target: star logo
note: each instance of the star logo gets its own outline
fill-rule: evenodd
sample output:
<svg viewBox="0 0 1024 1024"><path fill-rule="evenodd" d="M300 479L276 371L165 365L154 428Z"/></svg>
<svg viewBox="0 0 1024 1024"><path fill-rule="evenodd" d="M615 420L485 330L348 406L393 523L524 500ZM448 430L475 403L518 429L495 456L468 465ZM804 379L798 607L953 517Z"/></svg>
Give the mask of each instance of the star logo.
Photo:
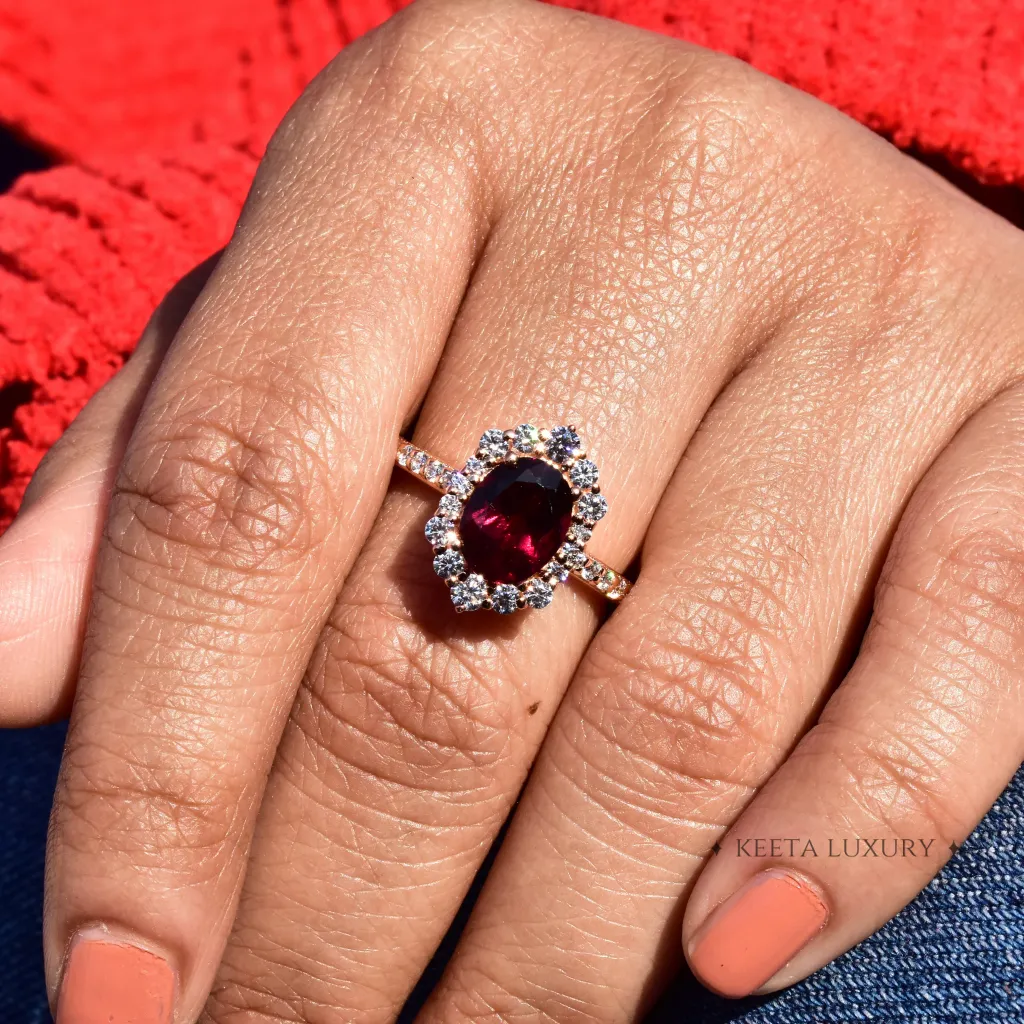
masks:
<svg viewBox="0 0 1024 1024"><path fill-rule="evenodd" d="M952 841L949 846L949 851L950 849L951 854L955 854L961 847L954 841Z"/></svg>
<svg viewBox="0 0 1024 1024"><path fill-rule="evenodd" d="M714 854L716 855L720 852L721 848L717 841L711 848Z"/></svg>

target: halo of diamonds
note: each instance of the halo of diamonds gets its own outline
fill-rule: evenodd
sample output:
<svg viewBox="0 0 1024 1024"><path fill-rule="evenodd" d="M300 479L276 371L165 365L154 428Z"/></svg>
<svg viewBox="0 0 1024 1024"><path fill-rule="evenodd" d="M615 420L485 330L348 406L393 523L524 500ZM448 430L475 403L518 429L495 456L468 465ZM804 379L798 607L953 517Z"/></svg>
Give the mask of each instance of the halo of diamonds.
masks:
<svg viewBox="0 0 1024 1024"><path fill-rule="evenodd" d="M608 502L600 492L598 465L588 457L575 426L559 426L546 430L522 423L512 430L488 429L482 435L477 449L460 470L446 465L410 443L401 443L397 457L398 464L442 493L438 507L425 526L425 535L434 550L433 569L446 583L457 612L491 609L503 615L525 608L544 608L551 602L555 588L573 575L614 602L618 602L631 590L631 583L622 575L589 555L585 549L596 523L608 513ZM574 498L572 521L564 543L540 572L518 583L491 584L481 575L467 572L459 529L465 502L478 484L498 465L515 462L520 457L539 459L558 469L570 487Z"/></svg>

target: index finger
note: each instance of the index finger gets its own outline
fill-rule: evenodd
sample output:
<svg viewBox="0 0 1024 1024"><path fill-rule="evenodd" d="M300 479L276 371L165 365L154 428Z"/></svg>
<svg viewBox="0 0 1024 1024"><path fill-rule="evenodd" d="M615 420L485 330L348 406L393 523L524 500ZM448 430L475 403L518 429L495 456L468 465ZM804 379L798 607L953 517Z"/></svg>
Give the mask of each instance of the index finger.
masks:
<svg viewBox="0 0 1024 1024"><path fill-rule="evenodd" d="M58 1019L66 1024L194 1020L204 999L232 919L254 818L277 742L313 642L384 495L399 429L425 389L474 258L484 216L470 173L451 160L449 143L407 113L408 91L391 88L380 37L359 43L317 81L287 120L264 162L235 238L178 336L150 395L121 466L100 551L79 684L55 805L49 852L45 948L52 993L61 977Z"/></svg>

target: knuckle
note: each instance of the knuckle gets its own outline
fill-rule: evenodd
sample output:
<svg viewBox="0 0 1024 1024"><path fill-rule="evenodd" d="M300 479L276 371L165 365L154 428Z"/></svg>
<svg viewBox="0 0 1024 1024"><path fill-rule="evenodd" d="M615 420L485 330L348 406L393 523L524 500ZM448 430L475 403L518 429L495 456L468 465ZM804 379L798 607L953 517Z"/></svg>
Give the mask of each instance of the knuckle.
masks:
<svg viewBox="0 0 1024 1024"><path fill-rule="evenodd" d="M684 241L706 267L709 249L720 254L717 263L726 269L740 247L750 272L764 272L778 260L809 271L783 284L767 278L780 309L834 310L837 291L879 322L871 337L906 345L905 333L925 318L931 326L952 306L949 282L963 277L962 270L936 285L936 269L966 263L950 251L952 209L914 173L904 170L893 150L884 208L864 191L851 167L879 165L878 140L814 100L798 94L746 64L721 54L686 50L666 61L661 73L633 86L641 94L621 106L633 116L629 128L636 134L635 104L644 106L652 129L644 134L645 150L640 158L618 162L635 179L625 182L631 195L641 197L644 206L668 215L647 218L651 238L662 251L685 253ZM864 346L863 336L848 338L848 358L859 361L876 346Z"/></svg>
<svg viewBox="0 0 1024 1024"><path fill-rule="evenodd" d="M664 140L672 162L740 173L749 168L748 159L753 156L762 165L770 154L776 154L784 143L773 131L767 117L768 110L781 92L776 82L732 58L708 51L686 51L666 64L659 79L654 97L655 122L666 126ZM694 163L698 156L704 161L700 166ZM684 162L676 159L681 155L688 157Z"/></svg>
<svg viewBox="0 0 1024 1024"><path fill-rule="evenodd" d="M510 27L518 11L535 0L418 0L395 15L376 31L346 47L308 87L272 137L259 173L269 184L280 178L329 177L335 190L334 209L344 204L348 217L379 237L391 222L410 220L419 231L430 216L448 218L454 209L484 219L491 184L487 179L505 133L493 129L494 119L507 117L503 104L493 102L493 94L505 77L493 70L517 33ZM368 190L360 184L369 179L386 182L394 195L403 197L381 208L379 190ZM496 77L489 83L480 79L488 73Z"/></svg>
<svg viewBox="0 0 1024 1024"><path fill-rule="evenodd" d="M923 344L925 332L931 335L957 302L962 306L963 292L953 282L965 280L965 267L953 270L950 253L949 215L930 190L914 186L888 195L884 216L865 217L863 200L855 204L859 222L848 216L842 223L849 226L849 241L841 255L821 275L823 287L818 292L819 302L828 302L828 288L840 289L860 304L874 329L866 333L876 339L872 345L865 345L863 339L849 339L851 361L859 366L879 351L883 360L894 352L905 352L911 338L920 338Z"/></svg>
<svg viewBox="0 0 1024 1024"><path fill-rule="evenodd" d="M584 668L569 697L575 701L570 743L583 758L603 759L610 766L600 773L604 805L630 823L651 806L668 818L693 813L709 824L725 824L786 755L790 741L786 726L806 698L807 675L796 652L805 646L808 628L807 588L815 557L800 519L782 514L773 504L752 506L747 502L715 519L707 535L712 551L688 534L681 554L668 555L681 540L662 539L659 567L646 568L631 602L618 611L614 627L603 630L591 645Z"/></svg>
<svg viewBox="0 0 1024 1024"><path fill-rule="evenodd" d="M745 787L756 784L778 754L776 728L788 661L776 635L733 607L702 601L675 605L668 618L660 608L658 623L645 622L615 638L599 639L592 648L588 685L579 688L580 714L618 747L657 761L667 769L693 779L714 779Z"/></svg>
<svg viewBox="0 0 1024 1024"><path fill-rule="evenodd" d="M404 11L398 20L398 28L402 34L427 41L432 46L439 43L442 52L446 49L455 50L456 46L446 46L446 32L466 33L467 41L477 38L491 26L498 26L504 30L510 28L527 12L539 6L532 0L419 0Z"/></svg>
<svg viewBox="0 0 1024 1024"><path fill-rule="evenodd" d="M237 571L274 574L307 555L323 540L330 516L310 514L330 511L331 497L327 468L307 438L314 430L302 408L281 392L249 386L233 389L237 398L215 396L205 416L188 416L167 424L134 447L123 464L112 499L106 537L122 555L176 561L183 550L199 556L207 564Z"/></svg>
<svg viewBox="0 0 1024 1024"><path fill-rule="evenodd" d="M495 59L516 51L516 43L523 31L523 14L540 5L533 0L417 0L383 25L374 38L374 46L354 58L344 50L328 68L324 86L333 97L348 87L351 73L372 73L382 86L374 95L388 106L405 110L410 103L418 109L436 104L439 109L454 110L453 101L473 97L473 83L483 74L493 74Z"/></svg>
<svg viewBox="0 0 1024 1024"><path fill-rule="evenodd" d="M947 754L932 725L924 721L912 722L903 720L899 731L874 727L869 735L834 721L824 721L815 728L816 749L828 749L845 777L850 780L849 794L869 820L898 835L909 835L928 824L937 836L959 836L967 825L963 809L973 805L955 792L951 782Z"/></svg>
<svg viewBox="0 0 1024 1024"><path fill-rule="evenodd" d="M943 559L950 582L960 591L965 592L971 605L975 605L974 597L982 598L989 606L1019 614L1024 601L1024 520L1013 511L987 524L977 524L956 539L949 547Z"/></svg>
<svg viewBox="0 0 1024 1024"><path fill-rule="evenodd" d="M428 0L410 5L394 21L381 46L379 58L387 108L415 130L403 132L403 139L413 141L426 157L441 160L453 152L462 154L465 166L489 163L495 155L495 123L511 126L521 97L516 85L534 33L530 29L531 16L543 7L534 0Z"/></svg>
<svg viewBox="0 0 1024 1024"><path fill-rule="evenodd" d="M623 104L624 113L638 103L645 107L649 130L644 132L645 156L633 165L638 174L638 187L653 195L653 201L663 206L669 197L667 225L677 232L691 221L706 224L720 232L734 231L738 218L753 227L771 208L771 200L782 190L795 157L788 152L787 133L780 131L771 111L790 106L780 85L733 58L709 52L687 50L672 54L652 81L640 80L633 88L642 94Z"/></svg>
<svg viewBox="0 0 1024 1024"><path fill-rule="evenodd" d="M61 784L58 788L57 820L64 843L80 850L111 849L130 856L139 868L174 869L174 857L182 858L182 869L193 879L214 878L240 830L238 818L243 812L232 778L209 764L196 762L169 772L160 758L147 759L129 750L110 750L96 740L77 741L72 734L61 770Z"/></svg>
<svg viewBox="0 0 1024 1024"><path fill-rule="evenodd" d="M496 775L513 756L516 722L513 673L509 666L488 661L485 667L444 641L407 628L408 623L385 602L346 603L328 625L320 656L304 680L294 720L312 746L370 778L373 784L472 796L467 805L486 799Z"/></svg>
<svg viewBox="0 0 1024 1024"><path fill-rule="evenodd" d="M1016 644L1024 634L1024 514L1016 497L1021 491L1021 480L1010 480L1000 467L991 464L982 471L972 473L939 498L925 494L902 526L879 582L879 606L897 618L911 616L919 619L921 604L934 609L943 617L945 630L954 629L973 647L1004 647L1006 637ZM909 595L910 601L884 602L887 593Z"/></svg>

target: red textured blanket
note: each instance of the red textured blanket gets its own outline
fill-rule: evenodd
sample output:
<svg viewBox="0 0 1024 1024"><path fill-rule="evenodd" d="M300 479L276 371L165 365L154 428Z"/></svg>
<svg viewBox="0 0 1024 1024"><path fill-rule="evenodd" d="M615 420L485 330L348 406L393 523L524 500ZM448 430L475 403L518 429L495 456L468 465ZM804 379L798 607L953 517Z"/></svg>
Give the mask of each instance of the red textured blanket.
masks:
<svg viewBox="0 0 1024 1024"><path fill-rule="evenodd" d="M122 364L154 304L180 275L225 243L269 133L304 85L345 43L387 18L403 0L110 0L0 0L0 122L54 159L55 169L22 177L0 201L0 532L7 525L40 458L92 393ZM899 145L942 155L981 181L1024 185L1024 0L561 0L564 4L724 50L816 95L893 139Z"/></svg>

